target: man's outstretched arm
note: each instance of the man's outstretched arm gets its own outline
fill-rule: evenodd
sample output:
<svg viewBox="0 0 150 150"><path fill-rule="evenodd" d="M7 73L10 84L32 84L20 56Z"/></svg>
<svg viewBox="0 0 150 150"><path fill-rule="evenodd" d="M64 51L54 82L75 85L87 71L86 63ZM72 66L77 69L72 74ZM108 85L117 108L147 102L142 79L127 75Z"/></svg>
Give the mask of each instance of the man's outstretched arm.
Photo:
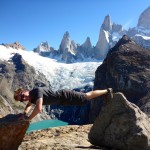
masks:
<svg viewBox="0 0 150 150"><path fill-rule="evenodd" d="M30 102L29 101L25 108L24 113L24 115L28 114L30 110L32 107L32 103Z"/></svg>
<svg viewBox="0 0 150 150"><path fill-rule="evenodd" d="M42 111L43 100L44 99L40 98L36 101L36 105L30 116L29 116L27 120L29 120L29 121L33 119L36 115Z"/></svg>

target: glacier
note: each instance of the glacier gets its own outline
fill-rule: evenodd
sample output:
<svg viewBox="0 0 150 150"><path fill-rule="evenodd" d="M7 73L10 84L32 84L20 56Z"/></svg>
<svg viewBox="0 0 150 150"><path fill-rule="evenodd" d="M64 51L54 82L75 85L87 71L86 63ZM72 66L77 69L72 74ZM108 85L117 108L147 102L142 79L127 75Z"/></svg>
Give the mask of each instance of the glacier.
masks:
<svg viewBox="0 0 150 150"><path fill-rule="evenodd" d="M52 86L53 90L64 89L68 89L73 90L71 89L83 87L87 85L93 86L93 82L95 77L95 72L98 66L102 65L102 61L95 61L89 60L82 62L78 62L70 64L67 64L63 62L61 62L55 59L53 59L46 57L41 56L38 54L32 51L25 51L20 49L20 50L15 49L11 48L6 48L5 46L1 45L0 46L0 59L3 60L7 61L11 63L11 58L15 53L19 53L28 64L34 67L37 73L43 73Z"/></svg>

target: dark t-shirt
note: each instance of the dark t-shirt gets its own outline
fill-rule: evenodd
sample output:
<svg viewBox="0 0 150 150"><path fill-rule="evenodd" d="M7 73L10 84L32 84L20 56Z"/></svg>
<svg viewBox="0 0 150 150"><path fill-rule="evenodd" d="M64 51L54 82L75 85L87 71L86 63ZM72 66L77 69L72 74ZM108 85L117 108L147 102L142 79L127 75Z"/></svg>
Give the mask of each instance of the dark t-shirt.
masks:
<svg viewBox="0 0 150 150"><path fill-rule="evenodd" d="M56 95L56 91L55 93L52 89L49 89L45 87L40 87L36 88L30 91L29 94L29 95L31 99L31 103L36 104L37 99L42 98L43 98L43 105L49 105L54 103L58 103L56 102L60 99L57 98L59 98L57 94Z"/></svg>
<svg viewBox="0 0 150 150"><path fill-rule="evenodd" d="M56 91L56 92L51 89L44 87L39 87L34 89L29 92L29 96L31 99L31 103L36 104L37 99L42 98L43 98L43 105L57 104L58 105L84 105L86 102L86 97L85 93L77 92L69 90L60 90Z"/></svg>

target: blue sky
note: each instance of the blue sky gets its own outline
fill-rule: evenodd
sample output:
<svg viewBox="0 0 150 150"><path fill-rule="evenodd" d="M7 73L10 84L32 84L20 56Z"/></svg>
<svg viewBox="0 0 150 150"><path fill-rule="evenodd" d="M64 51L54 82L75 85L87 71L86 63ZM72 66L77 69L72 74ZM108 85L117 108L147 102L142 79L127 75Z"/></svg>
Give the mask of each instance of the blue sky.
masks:
<svg viewBox="0 0 150 150"><path fill-rule="evenodd" d="M134 27L137 25L138 19L140 15L144 10L150 6L150 0L128 0L124 1L120 0L0 0L0 43L12 43L18 41L28 50L32 50L36 47L42 42L47 41L50 45L56 49L58 49L61 42L63 35L67 30L70 34L70 38L79 44L83 44L88 36L90 37L92 45L95 46L98 40L100 28L103 22L105 16L109 14L112 22L123 25L127 29L130 27Z"/></svg>

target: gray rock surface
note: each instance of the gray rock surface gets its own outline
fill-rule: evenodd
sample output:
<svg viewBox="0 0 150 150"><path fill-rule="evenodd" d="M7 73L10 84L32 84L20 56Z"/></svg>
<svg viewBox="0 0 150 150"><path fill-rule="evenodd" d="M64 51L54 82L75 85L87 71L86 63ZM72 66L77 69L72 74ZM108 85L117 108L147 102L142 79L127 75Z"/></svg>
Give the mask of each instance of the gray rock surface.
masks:
<svg viewBox="0 0 150 150"><path fill-rule="evenodd" d="M142 112L136 105L128 101L122 93L115 93L113 99L106 99L104 104L102 107L101 111L95 121L89 133L88 138L89 136L89 141L94 145L108 147L113 149L130 150L150 150L150 121L147 115Z"/></svg>

